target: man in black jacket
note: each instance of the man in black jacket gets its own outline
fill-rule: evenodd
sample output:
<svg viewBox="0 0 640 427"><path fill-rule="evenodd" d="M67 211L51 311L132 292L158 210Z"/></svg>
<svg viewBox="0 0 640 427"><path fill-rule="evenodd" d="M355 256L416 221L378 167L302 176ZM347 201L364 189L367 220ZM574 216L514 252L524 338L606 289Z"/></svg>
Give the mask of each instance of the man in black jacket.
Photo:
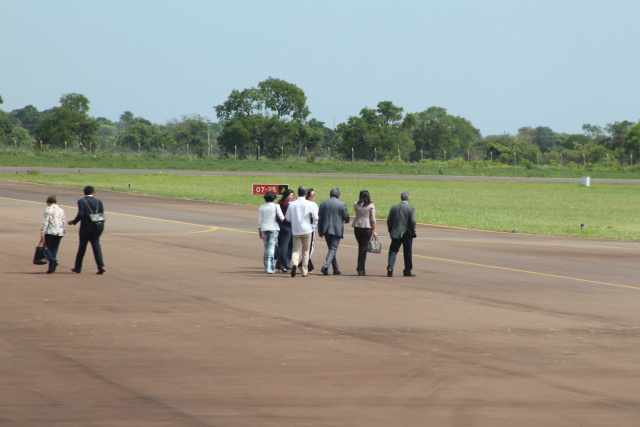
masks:
<svg viewBox="0 0 640 427"><path fill-rule="evenodd" d="M403 247L404 259L405 268L403 272L405 277L413 277L416 275L412 271L412 244L413 240L416 236L416 230L415 207L408 204L410 197L409 192L401 192L401 203L392 206L387 219L388 230L392 241L389 250L387 272L387 277L392 277L397 254L401 246Z"/></svg>
<svg viewBox="0 0 640 427"><path fill-rule="evenodd" d="M103 259L100 243L100 239L103 225L97 225L91 219L90 214L99 213L104 213L103 205L101 201L95 198L95 189L91 186L86 186L84 189L85 198L78 200L78 213L75 218L67 223L74 226L77 222L81 222L79 233L79 246L74 267L71 271L77 273L81 272L83 260L86 251L87 245L90 241L93 251L98 270L97 274L104 274L106 270Z"/></svg>

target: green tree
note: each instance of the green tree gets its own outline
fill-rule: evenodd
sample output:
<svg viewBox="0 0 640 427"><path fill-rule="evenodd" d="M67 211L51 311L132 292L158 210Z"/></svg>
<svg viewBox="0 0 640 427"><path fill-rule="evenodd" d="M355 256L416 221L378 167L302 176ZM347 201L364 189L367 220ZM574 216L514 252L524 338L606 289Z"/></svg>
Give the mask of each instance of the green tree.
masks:
<svg viewBox="0 0 640 427"><path fill-rule="evenodd" d="M137 122L126 128L118 137L118 146L126 147L133 151L143 150L146 152L160 152L164 148L171 150L175 148L175 143L169 131L160 129L159 125L148 124L141 122Z"/></svg>
<svg viewBox="0 0 640 427"><path fill-rule="evenodd" d="M194 154L203 159L208 150L207 141L207 131L209 126L206 118L196 114L181 117L183 120L170 129L179 148Z"/></svg>
<svg viewBox="0 0 640 427"><path fill-rule="evenodd" d="M413 120L413 115L402 116L403 109L388 101L378 102L377 109L363 108L360 112L360 117L350 116L346 123L339 124L336 131L340 139L336 149L345 159L350 159L353 154L357 159L374 160L376 157L381 160L392 160L397 159L399 153L401 158L407 159L416 148L410 134L410 127L407 122Z"/></svg>
<svg viewBox="0 0 640 427"><path fill-rule="evenodd" d="M607 124L605 127L606 133L608 134L607 147L611 150L615 150L623 147L625 141L625 137L635 123L625 120L621 122L615 122L611 124Z"/></svg>
<svg viewBox="0 0 640 427"><path fill-rule="evenodd" d="M33 105L28 105L21 109L13 110L8 114L9 118L15 126L19 126L25 128L31 135L35 135L36 128L42 120L43 116Z"/></svg>
<svg viewBox="0 0 640 427"><path fill-rule="evenodd" d="M277 158L282 155L283 149L286 155L301 144L311 148L317 144L314 133L309 130L301 130L307 125L305 120L309 113L304 92L296 86L280 79L271 78L259 83L257 88L249 88L241 91L233 90L225 102L215 107L216 114L222 123L222 134L218 139L218 143L225 156L233 154L237 151L241 158L247 156L251 150L255 150L257 160L263 154L271 158ZM310 137L309 141L300 141L301 135Z"/></svg>
<svg viewBox="0 0 640 427"><path fill-rule="evenodd" d="M465 155L472 145L479 141L481 137L480 131L473 126L471 122L464 118L448 114L446 109L433 106L422 112L415 114L416 122L414 136L416 151L413 156L414 160L420 158L420 150L429 153L428 157L438 159L444 157L444 149L447 153L447 158L452 158L458 156Z"/></svg>
<svg viewBox="0 0 640 427"><path fill-rule="evenodd" d="M95 134L99 127L98 121L88 116L89 106L89 100L81 94L72 93L64 95L60 100L61 106L53 108L51 113L46 115L36 129L36 141L41 141L51 147L61 148L65 147L65 142L72 143L77 143L83 152L87 152L90 146L98 141Z"/></svg>
<svg viewBox="0 0 640 427"><path fill-rule="evenodd" d="M625 134L624 139L623 148L627 154L633 154L634 162L636 163L640 162L640 122L629 128L628 132Z"/></svg>
<svg viewBox="0 0 640 427"><path fill-rule="evenodd" d="M292 84L280 79L270 77L257 85L266 108L276 113L280 120L288 116L297 121L304 121L309 114L309 110L306 104L306 96L303 90Z"/></svg>

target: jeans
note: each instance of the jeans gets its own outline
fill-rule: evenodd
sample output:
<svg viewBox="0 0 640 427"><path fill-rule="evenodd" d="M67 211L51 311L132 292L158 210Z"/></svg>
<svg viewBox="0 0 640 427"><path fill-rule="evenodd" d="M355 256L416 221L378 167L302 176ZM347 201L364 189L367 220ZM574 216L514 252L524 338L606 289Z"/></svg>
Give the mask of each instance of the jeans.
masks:
<svg viewBox="0 0 640 427"><path fill-rule="evenodd" d="M331 263L334 272L340 271L336 257L337 252L341 237L336 235L329 234L325 234L325 237L328 248L328 253L325 260L323 268L327 270Z"/></svg>
<svg viewBox="0 0 640 427"><path fill-rule="evenodd" d="M50 261L56 261L57 254L62 236L53 235L45 234L45 241L47 248L47 259Z"/></svg>
<svg viewBox="0 0 640 427"><path fill-rule="evenodd" d="M275 230L273 231L263 231L262 233L264 245L264 265L266 273L272 274L275 273L275 259L274 261L275 248L277 243L279 231Z"/></svg>
<svg viewBox="0 0 640 427"><path fill-rule="evenodd" d="M357 272L365 272L365 265L367 253L367 248L373 232L372 228L366 228L354 227L354 233L355 237L358 243L358 253Z"/></svg>

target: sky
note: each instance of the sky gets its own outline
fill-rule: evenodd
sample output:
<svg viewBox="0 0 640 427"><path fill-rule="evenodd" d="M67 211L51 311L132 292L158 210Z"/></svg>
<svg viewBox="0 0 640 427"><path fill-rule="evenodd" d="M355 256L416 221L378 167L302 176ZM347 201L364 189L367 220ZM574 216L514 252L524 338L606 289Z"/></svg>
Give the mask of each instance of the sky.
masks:
<svg viewBox="0 0 640 427"><path fill-rule="evenodd" d="M582 124L604 125L625 120L640 121L640 0L450 0L444 1L372 0L226 0L0 0L0 94L4 101L0 108L7 112L33 104L40 111L55 107L65 93L81 93L90 100L90 115L117 121L126 110L160 125L195 113L217 122L214 107L226 101L231 91L254 87L271 76L294 84L305 92L311 116L331 128L381 101L391 101L408 113L418 113L434 106L445 108L449 114L469 120L484 135L516 134L521 127L546 126L559 133L582 133Z"/></svg>

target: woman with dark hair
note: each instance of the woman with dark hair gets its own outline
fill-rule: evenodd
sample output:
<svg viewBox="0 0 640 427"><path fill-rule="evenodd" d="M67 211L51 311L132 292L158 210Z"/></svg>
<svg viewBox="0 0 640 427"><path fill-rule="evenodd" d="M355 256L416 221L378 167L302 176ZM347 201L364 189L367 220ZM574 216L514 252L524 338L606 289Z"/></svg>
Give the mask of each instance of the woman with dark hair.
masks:
<svg viewBox="0 0 640 427"><path fill-rule="evenodd" d="M371 201L369 192L365 190L361 190L359 196L359 201L354 204L354 208L356 215L352 224L355 236L358 243L358 256L357 271L359 276L365 276L365 266L368 243L373 235L377 237L376 227L375 206Z"/></svg>
<svg viewBox="0 0 640 427"><path fill-rule="evenodd" d="M265 204L260 207L258 219L258 227L259 237L264 241L264 263L265 271L269 274L275 274L275 269L274 254L280 228L276 219L277 218L281 221L285 219L279 205L273 203L277 196L274 191L268 191L264 196Z"/></svg>
<svg viewBox="0 0 640 427"><path fill-rule="evenodd" d="M292 238L291 223L285 219L280 222L280 232L278 238L278 259L276 265L276 269L286 274L290 268L292 249ZM283 193L281 198L278 203L283 214L285 216L290 202L294 201L294 191L290 189L286 189Z"/></svg>
<svg viewBox="0 0 640 427"><path fill-rule="evenodd" d="M55 195L51 195L46 199L47 208L45 208L43 225L41 231L41 238L47 249L47 258L49 262L48 274L55 272L58 262L56 258L60 242L66 231L65 218L65 214L62 208L57 205L57 199Z"/></svg>

